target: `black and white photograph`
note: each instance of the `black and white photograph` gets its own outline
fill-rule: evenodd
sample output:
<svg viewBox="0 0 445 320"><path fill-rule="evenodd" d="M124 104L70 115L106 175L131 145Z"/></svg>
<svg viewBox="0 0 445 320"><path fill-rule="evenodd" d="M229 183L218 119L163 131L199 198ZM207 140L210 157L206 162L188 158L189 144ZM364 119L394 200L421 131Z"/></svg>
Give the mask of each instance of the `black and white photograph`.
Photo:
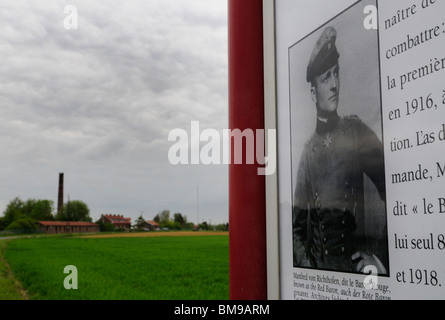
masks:
<svg viewBox="0 0 445 320"><path fill-rule="evenodd" d="M293 267L353 273L373 272L383 276L389 276L388 240L386 206L385 170L382 119L378 31L364 27L363 0L341 12L289 48L289 105L291 145ZM364 1L375 6L377 1Z"/></svg>

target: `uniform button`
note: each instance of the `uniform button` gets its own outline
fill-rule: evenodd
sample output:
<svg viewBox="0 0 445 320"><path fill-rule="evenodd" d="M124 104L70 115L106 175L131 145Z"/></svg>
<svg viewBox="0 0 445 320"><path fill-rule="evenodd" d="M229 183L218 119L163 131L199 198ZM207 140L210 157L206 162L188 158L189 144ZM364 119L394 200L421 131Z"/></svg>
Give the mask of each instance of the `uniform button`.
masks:
<svg viewBox="0 0 445 320"><path fill-rule="evenodd" d="M345 248L343 246L341 249L342 253L346 252L345 251Z"/></svg>
<svg viewBox="0 0 445 320"><path fill-rule="evenodd" d="M346 221L342 220L342 224L345 225L345 222Z"/></svg>
<svg viewBox="0 0 445 320"><path fill-rule="evenodd" d="M327 241L326 237L324 237L323 240L324 243L328 242Z"/></svg>
<svg viewBox="0 0 445 320"><path fill-rule="evenodd" d="M325 250L325 255L328 255L328 250Z"/></svg>
<svg viewBox="0 0 445 320"><path fill-rule="evenodd" d="M348 197L347 193L345 193L345 194L345 198L347 201Z"/></svg>
<svg viewBox="0 0 445 320"><path fill-rule="evenodd" d="M326 226L322 225L321 226L322 231L326 228L324 227Z"/></svg>
<svg viewBox="0 0 445 320"><path fill-rule="evenodd" d="M342 240L343 239L345 238L345 237L343 233L341 235Z"/></svg>

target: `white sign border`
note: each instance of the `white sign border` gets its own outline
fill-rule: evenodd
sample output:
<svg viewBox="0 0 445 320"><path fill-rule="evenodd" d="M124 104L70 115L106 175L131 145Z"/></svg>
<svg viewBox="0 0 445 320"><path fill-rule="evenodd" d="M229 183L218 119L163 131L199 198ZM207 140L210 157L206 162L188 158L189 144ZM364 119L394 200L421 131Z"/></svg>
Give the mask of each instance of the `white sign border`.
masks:
<svg viewBox="0 0 445 320"><path fill-rule="evenodd" d="M267 259L267 296L269 300L280 300L280 257L279 234L278 197L278 166L274 174L266 176L266 237ZM275 0L263 0L263 19L264 59L264 99L265 121L265 130L277 130L276 92L276 60L275 55L276 51L275 40ZM276 162L278 164L278 152L276 152L277 157ZM278 141L275 141L275 145L278 146ZM265 145L268 151L269 146ZM266 140L266 143L270 141Z"/></svg>

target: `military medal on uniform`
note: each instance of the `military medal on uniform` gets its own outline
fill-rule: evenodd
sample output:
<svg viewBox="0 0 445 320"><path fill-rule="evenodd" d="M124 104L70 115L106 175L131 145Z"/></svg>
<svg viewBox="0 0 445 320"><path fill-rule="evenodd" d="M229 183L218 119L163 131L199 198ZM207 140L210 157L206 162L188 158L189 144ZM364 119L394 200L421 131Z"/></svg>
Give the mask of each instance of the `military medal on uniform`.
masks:
<svg viewBox="0 0 445 320"><path fill-rule="evenodd" d="M323 141L323 145L326 149L330 149L329 148L332 143L332 138L330 134L331 133L327 133Z"/></svg>

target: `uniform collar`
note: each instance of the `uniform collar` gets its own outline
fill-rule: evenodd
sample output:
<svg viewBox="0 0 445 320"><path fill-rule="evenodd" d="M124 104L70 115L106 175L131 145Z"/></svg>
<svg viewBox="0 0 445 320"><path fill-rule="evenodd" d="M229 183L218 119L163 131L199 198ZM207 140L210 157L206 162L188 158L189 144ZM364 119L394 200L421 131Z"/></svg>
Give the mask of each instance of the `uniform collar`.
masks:
<svg viewBox="0 0 445 320"><path fill-rule="evenodd" d="M337 112L332 112L334 113L330 114L326 117L320 117L318 114L317 117L316 132L321 135L323 135L329 132L330 132L337 126L339 119Z"/></svg>

